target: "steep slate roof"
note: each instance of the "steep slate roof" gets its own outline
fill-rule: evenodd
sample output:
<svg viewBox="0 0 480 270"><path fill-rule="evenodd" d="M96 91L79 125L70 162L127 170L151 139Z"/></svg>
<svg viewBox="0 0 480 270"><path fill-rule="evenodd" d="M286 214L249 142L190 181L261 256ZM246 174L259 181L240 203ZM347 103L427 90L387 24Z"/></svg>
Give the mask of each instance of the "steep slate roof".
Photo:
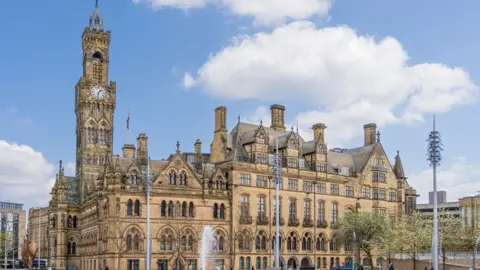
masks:
<svg viewBox="0 0 480 270"><path fill-rule="evenodd" d="M406 178L405 175L402 162L399 153L399 151L397 151L397 155L395 157L394 172L398 180L399 179L404 179Z"/></svg>
<svg viewBox="0 0 480 270"><path fill-rule="evenodd" d="M336 169L348 168L353 172L362 172L371 156L376 152L374 150L381 151L382 146L378 143L373 144L351 149L344 149L340 152L332 151L328 151L327 162L327 168L328 172L337 173ZM231 160L235 158L246 157L247 153L243 145L254 141L256 132L259 127L258 125L251 124L242 122L238 122L228 135L227 146L230 151L227 155L227 160ZM269 135L270 153L273 153L275 149L275 139L278 139L280 149L286 146L288 137L293 131L278 132L268 127L262 127L267 131ZM315 152L319 140L305 141L301 136L296 135L299 141L301 152L303 155ZM380 149L376 149L378 145Z"/></svg>

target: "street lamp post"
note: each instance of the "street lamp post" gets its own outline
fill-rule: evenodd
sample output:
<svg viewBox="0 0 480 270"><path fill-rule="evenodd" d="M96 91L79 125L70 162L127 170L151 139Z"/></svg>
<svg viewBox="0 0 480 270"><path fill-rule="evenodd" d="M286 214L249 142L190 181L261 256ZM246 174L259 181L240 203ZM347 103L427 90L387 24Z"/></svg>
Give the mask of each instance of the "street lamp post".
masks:
<svg viewBox="0 0 480 270"><path fill-rule="evenodd" d="M439 166L442 159L441 154L442 149L443 151L440 134L435 128L435 114L433 120L433 130L431 131L427 140L428 142L428 153L427 153L430 164L433 168L433 185L434 199L433 197L434 223L432 244L433 262L433 269L438 270L439 262L439 256L438 225L438 210L437 189L436 172L437 166Z"/></svg>
<svg viewBox="0 0 480 270"><path fill-rule="evenodd" d="M151 262L151 242L150 221L150 199L152 188L152 172L150 166L150 159L148 159L147 167L143 174L144 174L144 182L146 194L147 204L147 225L146 223L147 236L146 259L145 266L146 266L145 270L150 270Z"/></svg>

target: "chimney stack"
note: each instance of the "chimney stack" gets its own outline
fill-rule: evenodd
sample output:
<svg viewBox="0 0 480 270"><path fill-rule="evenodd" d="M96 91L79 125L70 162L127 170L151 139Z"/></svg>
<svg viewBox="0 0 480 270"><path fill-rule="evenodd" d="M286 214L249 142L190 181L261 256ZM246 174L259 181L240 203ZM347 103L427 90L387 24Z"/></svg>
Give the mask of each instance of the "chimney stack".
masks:
<svg viewBox="0 0 480 270"><path fill-rule="evenodd" d="M148 163L148 151L147 142L148 138L146 134L144 133L140 133L137 139L137 154L140 166L141 165L147 165Z"/></svg>
<svg viewBox="0 0 480 270"><path fill-rule="evenodd" d="M314 140L318 140L317 139L323 143L325 142L325 133L326 125L322 123L317 123L312 126L312 128L314 132Z"/></svg>
<svg viewBox="0 0 480 270"><path fill-rule="evenodd" d="M135 151L136 149L134 145L132 144L124 144L123 148L122 146L123 156L125 158L134 158L135 156Z"/></svg>
<svg viewBox="0 0 480 270"><path fill-rule="evenodd" d="M365 146L370 145L376 143L376 133L377 125L374 123L370 123L365 125L364 126L364 140Z"/></svg>
<svg viewBox="0 0 480 270"><path fill-rule="evenodd" d="M220 106L215 109L215 128L214 132L227 132L226 123L226 118L227 108L223 106Z"/></svg>
<svg viewBox="0 0 480 270"><path fill-rule="evenodd" d="M286 130L284 119L285 106L277 104L274 104L270 106L271 114L271 128L278 132L285 132Z"/></svg>
<svg viewBox="0 0 480 270"><path fill-rule="evenodd" d="M195 143L194 144L195 154L200 155L201 153L201 144L202 144L200 140L201 139L197 139Z"/></svg>

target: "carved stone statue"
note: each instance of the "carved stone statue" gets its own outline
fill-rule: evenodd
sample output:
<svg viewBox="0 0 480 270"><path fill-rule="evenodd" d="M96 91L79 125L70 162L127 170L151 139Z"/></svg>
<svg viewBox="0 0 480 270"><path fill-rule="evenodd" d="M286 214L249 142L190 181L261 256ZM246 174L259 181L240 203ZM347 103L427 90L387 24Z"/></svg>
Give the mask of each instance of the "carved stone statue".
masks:
<svg viewBox="0 0 480 270"><path fill-rule="evenodd" d="M21 254L24 266L24 267L28 268L32 268L33 266L33 260L36 256L36 254L38 250L38 248L35 242L31 241L30 240L27 244L22 250Z"/></svg>
<svg viewBox="0 0 480 270"><path fill-rule="evenodd" d="M65 214L62 213L61 218L61 227L64 228L65 226Z"/></svg>
<svg viewBox="0 0 480 270"><path fill-rule="evenodd" d="M69 216L67 221L68 227L69 228L73 228L73 221L71 216Z"/></svg>
<svg viewBox="0 0 480 270"><path fill-rule="evenodd" d="M119 216L120 214L120 198L116 198L116 215Z"/></svg>

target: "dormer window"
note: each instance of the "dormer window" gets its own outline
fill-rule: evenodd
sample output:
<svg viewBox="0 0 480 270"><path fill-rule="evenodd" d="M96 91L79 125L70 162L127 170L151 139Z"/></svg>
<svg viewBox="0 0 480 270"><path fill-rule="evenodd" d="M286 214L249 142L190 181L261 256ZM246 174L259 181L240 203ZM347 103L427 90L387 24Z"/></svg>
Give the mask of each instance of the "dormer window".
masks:
<svg viewBox="0 0 480 270"><path fill-rule="evenodd" d="M262 136L260 136L256 138L256 142L259 144L266 144L266 141L264 137Z"/></svg>
<svg viewBox="0 0 480 270"><path fill-rule="evenodd" d="M349 176L349 168L347 167L343 167L338 169L339 173L340 174L345 176Z"/></svg>
<svg viewBox="0 0 480 270"><path fill-rule="evenodd" d="M326 148L323 144L319 144L317 147L317 153L320 154L326 154Z"/></svg>

